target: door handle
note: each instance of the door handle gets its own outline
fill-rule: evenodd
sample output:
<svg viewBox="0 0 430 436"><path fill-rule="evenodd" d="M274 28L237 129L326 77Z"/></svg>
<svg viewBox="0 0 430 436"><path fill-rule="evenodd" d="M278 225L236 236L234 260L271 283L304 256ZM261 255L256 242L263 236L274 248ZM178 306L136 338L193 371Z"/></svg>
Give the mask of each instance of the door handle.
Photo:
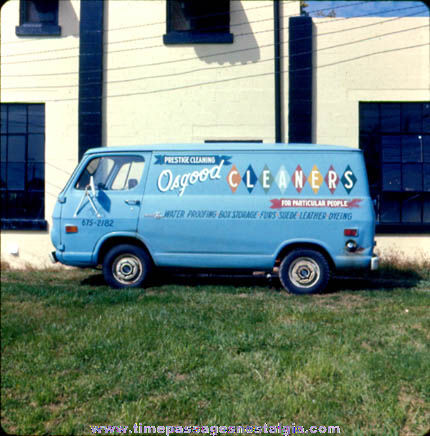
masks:
<svg viewBox="0 0 430 436"><path fill-rule="evenodd" d="M151 218L160 219L164 217L165 216L160 213L160 212L156 212L152 214L145 214L144 217L147 218Z"/></svg>
<svg viewBox="0 0 430 436"><path fill-rule="evenodd" d="M140 201L138 200L133 200L127 199L129 200L124 200L126 204L127 204L131 206L140 205Z"/></svg>

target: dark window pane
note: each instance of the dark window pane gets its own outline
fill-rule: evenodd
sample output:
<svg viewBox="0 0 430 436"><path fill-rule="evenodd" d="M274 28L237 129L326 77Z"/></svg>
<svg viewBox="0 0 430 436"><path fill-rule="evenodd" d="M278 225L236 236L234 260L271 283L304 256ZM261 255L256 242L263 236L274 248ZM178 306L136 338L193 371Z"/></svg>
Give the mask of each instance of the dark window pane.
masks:
<svg viewBox="0 0 430 436"><path fill-rule="evenodd" d="M9 163L7 166L7 185L8 189L22 190L25 189L25 164Z"/></svg>
<svg viewBox="0 0 430 436"><path fill-rule="evenodd" d="M423 106L423 132L430 133L430 103L424 103Z"/></svg>
<svg viewBox="0 0 430 436"><path fill-rule="evenodd" d="M396 103L385 103L381 105L381 131L385 133L386 132L400 132L401 125L400 120L400 104Z"/></svg>
<svg viewBox="0 0 430 436"><path fill-rule="evenodd" d="M33 161L44 162L44 135L38 134L28 134L28 161Z"/></svg>
<svg viewBox="0 0 430 436"><path fill-rule="evenodd" d="M422 192L423 188L423 184L422 165L418 164L406 164L402 166L402 185L403 191L409 191Z"/></svg>
<svg viewBox="0 0 430 436"><path fill-rule="evenodd" d="M380 164L379 143L380 139L379 135L360 135L360 147L364 153L366 165L370 188L372 192L376 192L376 190L379 190L380 182L380 170L381 172Z"/></svg>
<svg viewBox="0 0 430 436"><path fill-rule="evenodd" d="M406 135L402 137L402 162L422 162L422 155L421 142L417 135Z"/></svg>
<svg viewBox="0 0 430 436"><path fill-rule="evenodd" d="M28 129L29 133L44 133L45 124L44 105L38 104L28 105Z"/></svg>
<svg viewBox="0 0 430 436"><path fill-rule="evenodd" d="M1 140L0 138L1 144L1 162L6 162L7 158L7 136L5 135L1 135Z"/></svg>
<svg viewBox="0 0 430 436"><path fill-rule="evenodd" d="M430 135L422 135L421 141L422 139L423 152L424 162L426 162L430 163Z"/></svg>
<svg viewBox="0 0 430 436"><path fill-rule="evenodd" d="M192 0L188 2L194 7L191 11L191 29L206 32L227 32L229 29L229 1L225 0L210 1Z"/></svg>
<svg viewBox="0 0 430 436"><path fill-rule="evenodd" d="M380 131L379 124L379 104L375 103L360 103L360 129L361 133L367 133L378 132Z"/></svg>
<svg viewBox="0 0 430 436"><path fill-rule="evenodd" d="M5 191L0 191L0 198L1 214L1 218L7 218L9 217L7 211L8 213L7 202L7 192Z"/></svg>
<svg viewBox="0 0 430 436"><path fill-rule="evenodd" d="M1 166L1 171L0 188L2 189L6 189L7 185L7 181L6 174L7 167L5 163L2 163Z"/></svg>
<svg viewBox="0 0 430 436"><path fill-rule="evenodd" d="M25 192L21 191L15 192L10 192L9 190L6 204L7 214L9 218L26 218L25 199Z"/></svg>
<svg viewBox="0 0 430 436"><path fill-rule="evenodd" d="M8 121L8 134L15 133L26 133L27 123L26 105L17 104L13 104L9 106Z"/></svg>
<svg viewBox="0 0 430 436"><path fill-rule="evenodd" d="M424 194L423 199L423 222L426 223L430 223L430 195L428 195Z"/></svg>
<svg viewBox="0 0 430 436"><path fill-rule="evenodd" d="M1 133L6 133L7 131L7 108L6 104L1 104Z"/></svg>
<svg viewBox="0 0 430 436"><path fill-rule="evenodd" d="M180 1L172 0L170 3L170 10L171 22L172 30L179 31L186 31L191 29L191 24L189 19L186 13L185 6L186 6L184 1Z"/></svg>
<svg viewBox="0 0 430 436"><path fill-rule="evenodd" d="M401 191L401 164L386 164L382 166L383 170L383 191Z"/></svg>
<svg viewBox="0 0 430 436"><path fill-rule="evenodd" d="M220 0L207 2L200 0L169 0L170 21L169 26L171 31L187 31L210 32L228 32L230 19L229 12L229 0Z"/></svg>
<svg viewBox="0 0 430 436"><path fill-rule="evenodd" d="M26 147L25 140L27 138L23 135L12 135L8 137L8 162L25 162L25 155Z"/></svg>
<svg viewBox="0 0 430 436"><path fill-rule="evenodd" d="M44 190L44 164L34 163L28 163L27 174L28 179L27 184L27 190Z"/></svg>
<svg viewBox="0 0 430 436"><path fill-rule="evenodd" d="M382 136L381 140L382 154L382 158L383 162L401 162L401 136Z"/></svg>
<svg viewBox="0 0 430 436"><path fill-rule="evenodd" d="M422 131L422 103L402 103L402 131L405 132L417 133Z"/></svg>
<svg viewBox="0 0 430 436"><path fill-rule="evenodd" d="M25 198L26 204L26 217L36 219L44 219L44 196L43 192L33 192L26 195L26 200Z"/></svg>
<svg viewBox="0 0 430 436"><path fill-rule="evenodd" d="M56 9L58 9L58 0L26 0L26 18L27 22L34 23L55 23L56 19Z"/></svg>
<svg viewBox="0 0 430 436"><path fill-rule="evenodd" d="M2 121L1 152L1 164L0 185L2 192L1 202L2 210L1 217L18 219L23 218L44 218L44 181L45 177L44 160L44 126L45 122L44 105L40 104L21 104L5 103L1 105ZM52 4L57 2L47 2Z"/></svg>
<svg viewBox="0 0 430 436"><path fill-rule="evenodd" d="M420 195L415 195L402 201L402 222L407 223L421 223L421 209L422 205Z"/></svg>
<svg viewBox="0 0 430 436"><path fill-rule="evenodd" d="M424 164L423 167L423 173L424 183L423 181L424 186L423 190L426 192L430 192L430 164Z"/></svg>
<svg viewBox="0 0 430 436"><path fill-rule="evenodd" d="M380 222L387 223L400 222L400 201L394 197L390 195L383 195L382 199L380 203Z"/></svg>

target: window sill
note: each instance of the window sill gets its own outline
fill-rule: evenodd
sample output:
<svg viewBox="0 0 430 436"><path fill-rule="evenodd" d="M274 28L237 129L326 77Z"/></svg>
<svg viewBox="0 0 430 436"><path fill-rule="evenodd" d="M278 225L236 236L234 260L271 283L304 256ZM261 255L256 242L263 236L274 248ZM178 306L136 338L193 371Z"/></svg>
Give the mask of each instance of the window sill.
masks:
<svg viewBox="0 0 430 436"><path fill-rule="evenodd" d="M55 24L25 23L19 26L16 26L16 35L19 36L61 36L61 26Z"/></svg>
<svg viewBox="0 0 430 436"><path fill-rule="evenodd" d="M180 32L169 32L163 36L163 40L164 44L168 45L175 44L229 44L233 43L234 38L233 34L226 32L207 32L185 31Z"/></svg>
<svg viewBox="0 0 430 436"><path fill-rule="evenodd" d="M376 235L389 234L426 234L430 233L430 224L398 224L395 223L391 224L376 224Z"/></svg>
<svg viewBox="0 0 430 436"><path fill-rule="evenodd" d="M1 230L33 230L46 231L48 228L48 224L46 220L40 219L1 219Z"/></svg>

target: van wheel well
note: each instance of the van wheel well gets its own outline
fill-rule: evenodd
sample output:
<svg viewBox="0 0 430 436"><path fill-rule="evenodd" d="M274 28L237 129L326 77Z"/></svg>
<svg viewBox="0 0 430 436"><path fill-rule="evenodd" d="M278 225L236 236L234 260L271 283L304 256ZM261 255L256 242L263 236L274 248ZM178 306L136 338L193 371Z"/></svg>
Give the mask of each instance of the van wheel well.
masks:
<svg viewBox="0 0 430 436"><path fill-rule="evenodd" d="M143 249L147 253L153 264L153 259L144 243L139 240L135 238L129 237L112 237L104 242L99 250L97 262L99 265L102 264L107 253L114 247L123 244L127 244L136 246Z"/></svg>
<svg viewBox="0 0 430 436"><path fill-rule="evenodd" d="M275 264L277 266L279 266L283 259L290 253L295 250L306 249L310 249L316 251L320 253L324 256L328 263L332 272L335 268L335 265L331 257L327 251L322 247L316 244L308 243L293 243L295 244L288 245L283 248L278 255Z"/></svg>

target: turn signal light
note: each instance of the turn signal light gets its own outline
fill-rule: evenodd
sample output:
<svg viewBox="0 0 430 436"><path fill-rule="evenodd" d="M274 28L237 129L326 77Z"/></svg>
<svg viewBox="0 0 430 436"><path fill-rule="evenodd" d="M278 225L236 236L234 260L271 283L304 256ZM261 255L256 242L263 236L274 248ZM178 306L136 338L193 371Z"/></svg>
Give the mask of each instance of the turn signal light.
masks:
<svg viewBox="0 0 430 436"><path fill-rule="evenodd" d="M344 236L350 237L354 237L358 236L358 229L344 229Z"/></svg>
<svg viewBox="0 0 430 436"><path fill-rule="evenodd" d="M65 227L66 233L77 233L78 231L78 227L76 226L70 225L66 225Z"/></svg>

